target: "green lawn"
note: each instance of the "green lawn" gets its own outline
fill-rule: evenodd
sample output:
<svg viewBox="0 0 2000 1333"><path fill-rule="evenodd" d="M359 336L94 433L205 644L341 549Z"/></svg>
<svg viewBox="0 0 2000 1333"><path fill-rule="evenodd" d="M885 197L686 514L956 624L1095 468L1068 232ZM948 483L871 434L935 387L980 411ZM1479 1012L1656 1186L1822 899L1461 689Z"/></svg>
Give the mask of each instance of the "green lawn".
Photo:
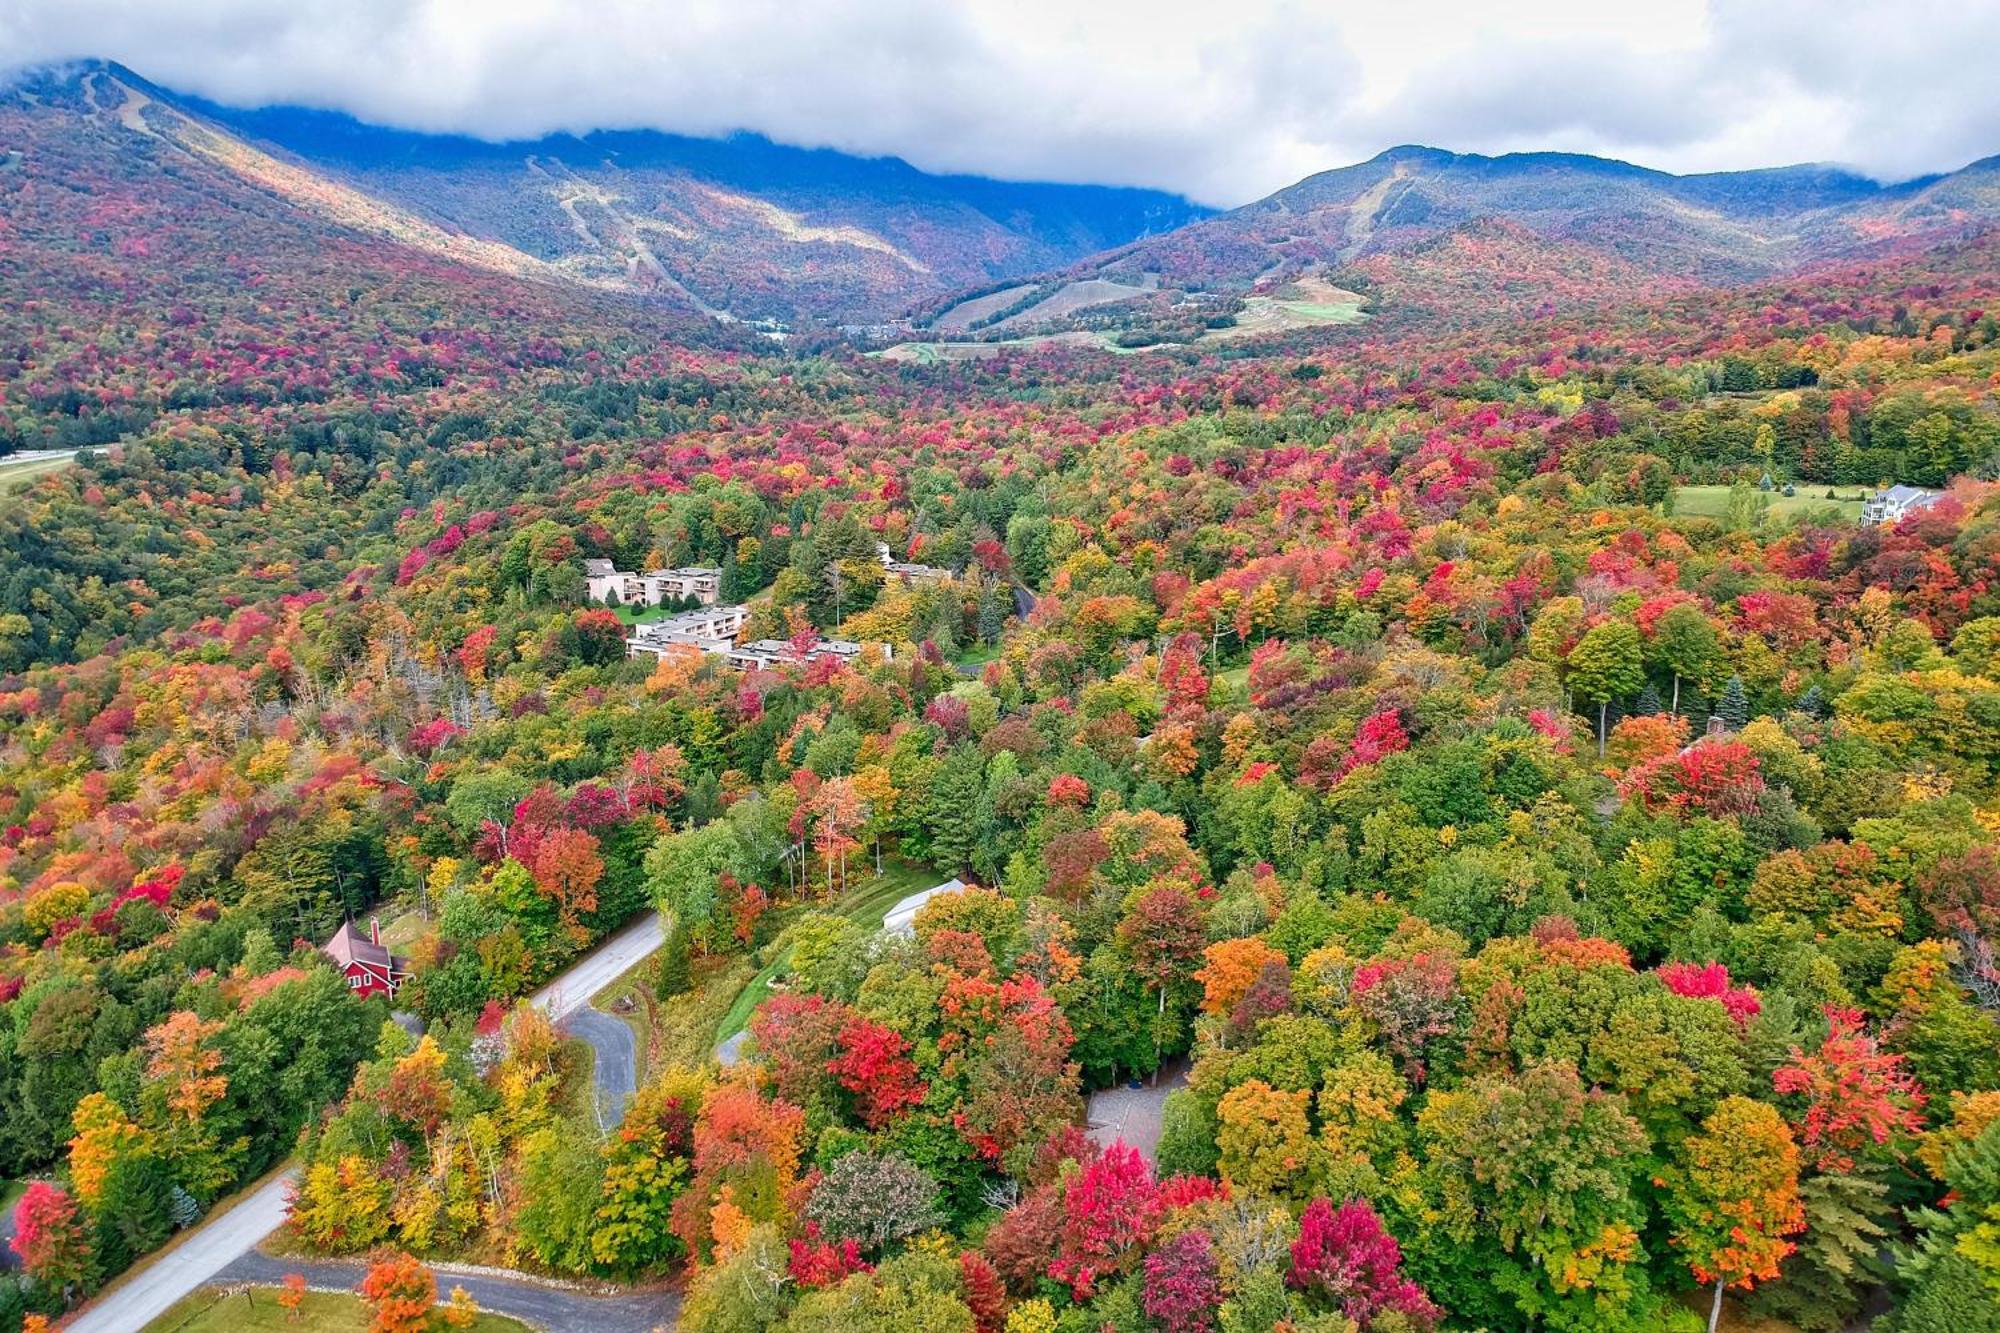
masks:
<svg viewBox="0 0 2000 1333"><path fill-rule="evenodd" d="M295 1323L278 1304L279 1287L254 1287L227 1293L208 1287L188 1296L146 1327L148 1333L227 1333L231 1330L284 1330L288 1333L366 1333L372 1320L368 1308L358 1296L307 1291ZM527 1333L528 1325L504 1316L482 1313L472 1326L476 1333ZM450 1290L448 1277L439 1281L441 1295Z"/></svg>
<svg viewBox="0 0 2000 1333"><path fill-rule="evenodd" d="M0 1180L0 1217L4 1217L12 1210L27 1187L27 1180Z"/></svg>
<svg viewBox="0 0 2000 1333"><path fill-rule="evenodd" d="M862 881L834 904L832 910L872 930L879 929L889 910L902 899L941 883L944 878L928 867L893 857L885 857L882 875ZM789 956L782 953L745 985L725 1014L714 1036L718 1043L745 1029L755 1009L769 993L769 982L783 975Z"/></svg>
<svg viewBox="0 0 2000 1333"><path fill-rule="evenodd" d="M25 461L0 458L0 495L10 495L29 486L41 477L68 467L74 462L73 458L42 459Z"/></svg>
<svg viewBox="0 0 2000 1333"><path fill-rule="evenodd" d="M1768 515L1776 519L1786 519L1813 512L1832 512L1840 521L1853 522L1859 519L1863 500L1869 492L1867 488L1798 485L1796 495L1787 497L1778 492L1770 493ZM1674 493L1674 513L1678 516L1707 517L1721 519L1727 516L1731 487L1727 485L1691 485L1677 487ZM1829 488L1839 497L1831 501L1825 498Z"/></svg>

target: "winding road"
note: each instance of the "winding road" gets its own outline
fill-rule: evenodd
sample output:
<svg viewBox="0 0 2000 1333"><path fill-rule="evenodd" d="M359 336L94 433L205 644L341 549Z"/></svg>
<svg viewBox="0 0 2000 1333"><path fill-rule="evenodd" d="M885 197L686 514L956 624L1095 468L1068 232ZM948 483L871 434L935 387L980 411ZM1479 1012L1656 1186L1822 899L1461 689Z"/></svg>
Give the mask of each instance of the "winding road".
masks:
<svg viewBox="0 0 2000 1333"><path fill-rule="evenodd" d="M592 1333L646 1333L674 1327L680 1302L678 1294L658 1287L600 1294L485 1270L433 1265L441 1298L454 1286L462 1286L477 1301L482 1311L512 1316L536 1328L555 1331L588 1330ZM220 1284L279 1285L288 1273L302 1273L311 1289L351 1292L357 1289L368 1268L362 1261L323 1260L313 1261L273 1257L254 1250L231 1263L214 1280Z"/></svg>
<svg viewBox="0 0 2000 1333"><path fill-rule="evenodd" d="M63 1326L71 1333L136 1333L184 1297L253 1255L257 1247L287 1220L289 1190L297 1172L290 1169L268 1179L245 1198L186 1233L175 1244L101 1294ZM616 1106L615 1124L632 1094L635 1077L632 1034L625 1024L588 1008L591 998L658 949L665 935L660 915L655 911L636 919L531 997L531 1003L590 1043L597 1054L600 1121ZM623 1329L629 1326L588 1321L581 1323L546 1323L547 1328ZM622 1067L615 1049L617 1039L603 1023L623 1032L625 1056ZM615 1044L609 1061L600 1040ZM576 1294L549 1287L548 1291L572 1297ZM294 1262L279 1272L300 1270Z"/></svg>

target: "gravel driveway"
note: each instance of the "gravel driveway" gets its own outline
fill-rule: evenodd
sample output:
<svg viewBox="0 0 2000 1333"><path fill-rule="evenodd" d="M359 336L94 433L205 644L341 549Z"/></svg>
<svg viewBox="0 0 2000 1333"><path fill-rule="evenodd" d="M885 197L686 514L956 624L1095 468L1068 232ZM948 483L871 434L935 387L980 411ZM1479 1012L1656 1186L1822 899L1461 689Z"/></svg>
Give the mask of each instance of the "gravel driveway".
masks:
<svg viewBox="0 0 2000 1333"><path fill-rule="evenodd" d="M1182 1057L1164 1064L1156 1083L1150 1080L1137 1090L1123 1085L1097 1091L1090 1095L1087 1110L1089 1131L1093 1140L1106 1147L1118 1139L1137 1149L1148 1162L1153 1162L1162 1131L1162 1107L1169 1093L1187 1084L1188 1062Z"/></svg>

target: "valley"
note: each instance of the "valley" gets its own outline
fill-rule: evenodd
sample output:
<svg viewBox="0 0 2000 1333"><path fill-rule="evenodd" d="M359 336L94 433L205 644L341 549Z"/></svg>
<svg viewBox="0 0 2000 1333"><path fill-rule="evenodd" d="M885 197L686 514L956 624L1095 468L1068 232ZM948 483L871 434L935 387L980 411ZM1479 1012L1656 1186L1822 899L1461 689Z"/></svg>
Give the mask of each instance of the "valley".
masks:
<svg viewBox="0 0 2000 1333"><path fill-rule="evenodd" d="M736 132L545 128L677 118L472 116L502 60L472 13L436 72L437 133L291 105L225 106L103 60L36 66L0 87L0 1238L0 1333L240 1327L985 1333L1999 1333L2000 967L2000 198L1994 159L1894 182L1827 165L1676 174L1574 153L1395 148L1222 210L1157 187L1004 181ZM953 119L1002 68L957 13L925 11L916 55L870 28L838 142L902 133L925 160L1107 180L1202 181L1214 83L1298 82L1230 122L1245 151L1291 151L1339 53L1268 64L1209 48L1168 105L1127 106L1103 60L1060 111L1038 156ZM779 44L734 51L712 95L746 115L795 88L737 76ZM276 81L287 99L363 105L338 69ZM216 30L265 54L200 86L280 68L260 27L239 13ZM883 111L904 59L954 94ZM558 100L551 54L518 94Z"/></svg>

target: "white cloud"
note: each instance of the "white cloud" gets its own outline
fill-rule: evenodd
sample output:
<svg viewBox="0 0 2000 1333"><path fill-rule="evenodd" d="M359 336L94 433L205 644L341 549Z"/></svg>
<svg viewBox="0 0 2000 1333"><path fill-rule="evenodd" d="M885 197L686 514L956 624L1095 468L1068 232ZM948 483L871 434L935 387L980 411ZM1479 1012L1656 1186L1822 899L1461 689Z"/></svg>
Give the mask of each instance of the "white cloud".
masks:
<svg viewBox="0 0 2000 1333"><path fill-rule="evenodd" d="M1808 160L1841 160L1887 178L1949 168L2000 149L2000 84L1988 71L2000 34L2000 6L1916 0L1659 0L1634 6L1570 0L1514 4L1409 0L1396 6L1244 0L1224 5L1186 0L725 0L592 0L10 0L0 11L0 66L97 55L122 61L156 81L236 104L288 102L339 109L376 122L499 138L602 127L652 127L702 135L749 128L790 143L904 157L925 169L1168 187L1216 204L1242 203L1308 174L1408 141L1481 152L1551 149L1605 153L1672 170L1716 170Z"/></svg>

